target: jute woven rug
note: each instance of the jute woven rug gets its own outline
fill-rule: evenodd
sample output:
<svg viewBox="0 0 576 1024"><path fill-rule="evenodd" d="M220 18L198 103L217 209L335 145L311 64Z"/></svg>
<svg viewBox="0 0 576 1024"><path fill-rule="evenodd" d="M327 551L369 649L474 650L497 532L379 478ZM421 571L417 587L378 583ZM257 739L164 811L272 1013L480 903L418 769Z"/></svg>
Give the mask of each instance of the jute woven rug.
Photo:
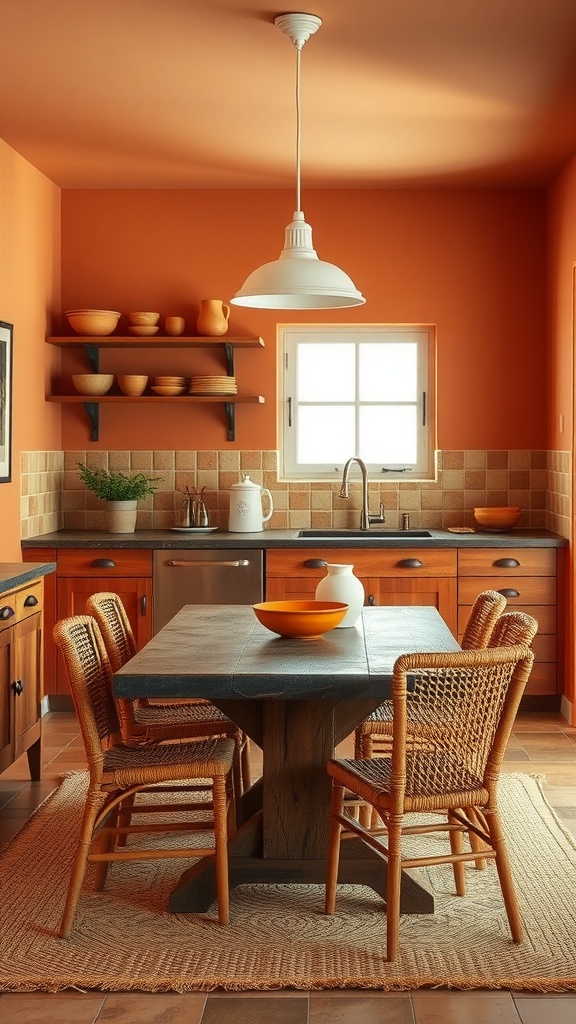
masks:
<svg viewBox="0 0 576 1024"><path fill-rule="evenodd" d="M535 779L523 775L503 776L500 793L527 937L519 947L511 942L493 863L483 871L467 868L468 893L463 899L454 896L451 868L435 867L420 876L434 892L437 908L435 915L403 917L400 930L401 956L395 965L385 961L385 913L379 898L363 887L341 887L334 917L322 913L323 886L245 886L232 891L230 927L219 927L213 912L203 915L171 915L166 910L169 892L182 870L182 862L147 862L112 866L104 893L91 892L88 877L69 942L56 938L86 784L85 772L69 774L0 856L0 991L58 991L71 988L142 992L235 990L360 988L386 990L441 986L457 989L497 988L544 992L576 991L576 846L546 802Z"/></svg>

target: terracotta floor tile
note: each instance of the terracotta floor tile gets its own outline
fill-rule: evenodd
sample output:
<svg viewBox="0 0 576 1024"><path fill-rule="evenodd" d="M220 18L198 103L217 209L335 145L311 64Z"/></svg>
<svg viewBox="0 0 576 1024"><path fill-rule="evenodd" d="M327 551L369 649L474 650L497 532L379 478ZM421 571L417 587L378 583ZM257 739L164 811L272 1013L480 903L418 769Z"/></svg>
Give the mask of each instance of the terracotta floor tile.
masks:
<svg viewBox="0 0 576 1024"><path fill-rule="evenodd" d="M30 994L7 994L0 998L0 1018L3 1024L94 1024L105 998L104 994L58 994L32 993Z"/></svg>
<svg viewBox="0 0 576 1024"><path fill-rule="evenodd" d="M516 1007L522 1024L573 1024L576 1019L576 995L563 996L559 994L551 997L536 995L530 998L520 994L514 996Z"/></svg>
<svg viewBox="0 0 576 1024"><path fill-rule="evenodd" d="M518 1024L518 1017L513 998L509 992L489 992L483 991L463 992L425 991L419 990L412 993L412 1000L415 1024Z"/></svg>
<svg viewBox="0 0 576 1024"><path fill-rule="evenodd" d="M308 1024L308 994L302 993L292 998L279 998L277 993L255 994L238 993L233 997L216 994L209 995L201 1024L256 1024L260 1021L264 1024Z"/></svg>
<svg viewBox="0 0 576 1024"><path fill-rule="evenodd" d="M364 992L354 992L346 991L328 992L311 992L310 999L309 1024L413 1024L413 1017L410 993Z"/></svg>
<svg viewBox="0 0 576 1024"><path fill-rule="evenodd" d="M105 1022L112 1024L200 1024L206 1003L207 995L200 993L182 995L170 993L164 994L120 993L107 995L98 1018L98 1024Z"/></svg>

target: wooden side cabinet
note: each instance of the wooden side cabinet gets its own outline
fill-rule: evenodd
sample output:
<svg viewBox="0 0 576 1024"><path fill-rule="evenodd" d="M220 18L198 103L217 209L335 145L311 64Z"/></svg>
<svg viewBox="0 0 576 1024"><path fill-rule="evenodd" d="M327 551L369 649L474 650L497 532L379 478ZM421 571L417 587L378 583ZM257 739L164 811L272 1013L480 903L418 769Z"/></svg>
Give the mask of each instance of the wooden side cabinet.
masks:
<svg viewBox="0 0 576 1024"><path fill-rule="evenodd" d="M4 770L26 751L31 778L37 782L41 777L41 728L40 705L42 685L42 630L43 580L39 579L15 589L0 594L0 772Z"/></svg>
<svg viewBox="0 0 576 1024"><path fill-rule="evenodd" d="M70 689L64 663L51 637L54 622L67 617L86 614L86 601L94 592L111 591L119 594L126 608L138 648L142 647L152 636L152 550L146 549L61 548L51 555L57 564L57 573L51 578L54 582L54 592L51 612L45 623L45 691L48 697L70 697ZM46 549L26 549L26 557L34 556L32 560L40 561ZM59 702L52 700L52 706L57 707Z"/></svg>
<svg viewBox="0 0 576 1024"><path fill-rule="evenodd" d="M559 691L559 666L557 628L557 550L553 548L525 548L460 549L458 561L458 639L460 639L473 601L477 594L487 589L499 590L507 599L507 610L519 610L533 616L539 623L538 632L531 646L535 655L535 661L526 689L526 695L552 696Z"/></svg>
<svg viewBox="0 0 576 1024"><path fill-rule="evenodd" d="M364 585L366 604L383 605L427 605L436 607L451 630L456 634L457 624L457 583L456 578L457 556L454 549L420 549L403 547L391 549L271 549L266 552L266 599L273 600L313 598L317 584L325 574L325 563L345 563L354 565L354 573Z"/></svg>

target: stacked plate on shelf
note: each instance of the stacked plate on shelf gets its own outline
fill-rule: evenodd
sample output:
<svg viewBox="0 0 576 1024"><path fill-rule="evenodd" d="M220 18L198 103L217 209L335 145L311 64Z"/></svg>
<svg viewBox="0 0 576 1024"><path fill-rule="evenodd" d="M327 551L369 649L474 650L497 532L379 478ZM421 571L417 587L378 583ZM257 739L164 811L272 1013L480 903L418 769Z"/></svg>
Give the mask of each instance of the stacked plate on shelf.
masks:
<svg viewBox="0 0 576 1024"><path fill-rule="evenodd" d="M185 393L187 385L187 378L182 376L176 376L163 375L155 377L152 386L152 391L161 396L177 396Z"/></svg>
<svg viewBox="0 0 576 1024"><path fill-rule="evenodd" d="M207 375L203 376L193 376L190 381L189 392L192 395L216 396L221 395L233 395L237 394L237 385L235 376L221 375Z"/></svg>

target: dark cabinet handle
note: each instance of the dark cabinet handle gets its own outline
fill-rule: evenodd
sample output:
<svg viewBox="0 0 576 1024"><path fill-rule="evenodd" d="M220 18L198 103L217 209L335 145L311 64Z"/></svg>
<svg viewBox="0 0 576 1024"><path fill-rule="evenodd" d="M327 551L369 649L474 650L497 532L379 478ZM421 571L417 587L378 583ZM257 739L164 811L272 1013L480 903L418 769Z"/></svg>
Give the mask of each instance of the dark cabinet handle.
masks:
<svg viewBox="0 0 576 1024"><path fill-rule="evenodd" d="M141 614L142 616L146 616L147 610L147 599L146 595L142 595L140 603L141 609Z"/></svg>
<svg viewBox="0 0 576 1024"><path fill-rule="evenodd" d="M116 568L116 564L114 560L106 558L96 558L91 563L91 567L97 568L108 569Z"/></svg>
<svg viewBox="0 0 576 1024"><path fill-rule="evenodd" d="M15 614L15 609L10 606L4 606L0 608L0 620L7 620Z"/></svg>
<svg viewBox="0 0 576 1024"><path fill-rule="evenodd" d="M318 558L311 558L303 561L303 566L307 568L324 568L328 565L326 561Z"/></svg>
<svg viewBox="0 0 576 1024"><path fill-rule="evenodd" d="M401 560L396 563L398 568L405 568L409 569L422 568L424 564L423 562L416 558L407 558Z"/></svg>
<svg viewBox="0 0 576 1024"><path fill-rule="evenodd" d="M368 605L371 606L375 606L376 603L374 594L370 594L368 597Z"/></svg>
<svg viewBox="0 0 576 1024"><path fill-rule="evenodd" d="M27 607L36 606L39 602L37 597L33 594L29 594L24 601L24 606Z"/></svg>
<svg viewBox="0 0 576 1024"><path fill-rule="evenodd" d="M16 695L20 695L23 690L23 684L21 680L17 680L12 683L12 687L13 691Z"/></svg>
<svg viewBox="0 0 576 1024"><path fill-rule="evenodd" d="M518 590L510 588L504 588L498 591L499 593L507 598L513 598L520 597L520 593Z"/></svg>
<svg viewBox="0 0 576 1024"><path fill-rule="evenodd" d="M511 568L518 568L521 563L514 558L500 558L493 563L494 567Z"/></svg>

